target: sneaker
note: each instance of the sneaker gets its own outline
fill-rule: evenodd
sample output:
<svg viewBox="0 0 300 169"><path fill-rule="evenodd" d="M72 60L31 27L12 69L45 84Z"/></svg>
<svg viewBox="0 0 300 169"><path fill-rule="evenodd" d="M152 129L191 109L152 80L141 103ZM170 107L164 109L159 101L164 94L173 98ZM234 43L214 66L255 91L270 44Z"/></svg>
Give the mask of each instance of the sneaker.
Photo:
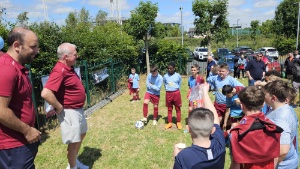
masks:
<svg viewBox="0 0 300 169"><path fill-rule="evenodd" d="M172 123L167 123L169 124L165 125L165 129L168 129L172 127Z"/></svg>
<svg viewBox="0 0 300 169"><path fill-rule="evenodd" d="M177 127L180 131L182 128L182 126L180 122L177 122Z"/></svg>
<svg viewBox="0 0 300 169"><path fill-rule="evenodd" d="M66 169L71 169L70 165L69 163ZM74 168L78 169L76 165Z"/></svg>
<svg viewBox="0 0 300 169"><path fill-rule="evenodd" d="M157 125L157 120L153 120L153 125Z"/></svg>
<svg viewBox="0 0 300 169"><path fill-rule="evenodd" d="M76 158L76 163L78 168L81 169L89 169L89 166L83 164L77 159Z"/></svg>

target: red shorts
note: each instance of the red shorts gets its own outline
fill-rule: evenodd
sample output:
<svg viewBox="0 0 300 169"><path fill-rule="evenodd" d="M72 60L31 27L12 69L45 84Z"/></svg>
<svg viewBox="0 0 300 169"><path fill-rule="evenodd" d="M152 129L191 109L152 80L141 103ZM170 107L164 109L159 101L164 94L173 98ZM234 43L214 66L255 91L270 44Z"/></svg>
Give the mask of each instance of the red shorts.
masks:
<svg viewBox="0 0 300 169"><path fill-rule="evenodd" d="M235 118L234 117L230 117L231 124L232 123L236 123L240 121L243 117Z"/></svg>
<svg viewBox="0 0 300 169"><path fill-rule="evenodd" d="M144 98L144 100L150 100L151 103L155 105L158 105L159 103L160 96L158 95L151 94L147 92L146 91Z"/></svg>
<svg viewBox="0 0 300 169"><path fill-rule="evenodd" d="M131 89L131 93L137 93L138 92L138 88L131 88L130 91Z"/></svg>
<svg viewBox="0 0 300 169"><path fill-rule="evenodd" d="M220 104L216 102L214 102L214 106L216 109L218 116L219 117L223 117L225 115L226 109L226 104Z"/></svg>
<svg viewBox="0 0 300 169"><path fill-rule="evenodd" d="M175 91L167 91L166 94L166 107L172 107L173 105L177 107L181 107L182 105L181 95L179 90Z"/></svg>

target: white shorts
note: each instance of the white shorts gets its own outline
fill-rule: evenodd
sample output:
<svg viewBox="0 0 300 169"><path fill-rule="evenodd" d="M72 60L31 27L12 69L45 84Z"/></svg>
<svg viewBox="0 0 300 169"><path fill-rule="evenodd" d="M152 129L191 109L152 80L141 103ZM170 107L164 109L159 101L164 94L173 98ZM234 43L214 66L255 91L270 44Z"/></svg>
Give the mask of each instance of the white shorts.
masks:
<svg viewBox="0 0 300 169"><path fill-rule="evenodd" d="M87 132L87 123L85 118L83 109L64 109L61 113L57 114L57 116L60 122L61 131L62 139L63 143L66 144L80 142L81 140L81 134L83 134Z"/></svg>

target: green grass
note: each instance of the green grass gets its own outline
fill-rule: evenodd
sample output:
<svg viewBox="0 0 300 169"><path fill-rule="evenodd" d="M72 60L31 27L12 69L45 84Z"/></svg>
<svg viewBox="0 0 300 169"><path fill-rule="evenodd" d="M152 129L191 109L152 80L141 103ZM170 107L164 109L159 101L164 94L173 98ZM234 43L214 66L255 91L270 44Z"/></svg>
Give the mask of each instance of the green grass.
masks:
<svg viewBox="0 0 300 169"><path fill-rule="evenodd" d="M99 110L89 117L87 121L89 129L81 147L80 152L79 159L84 163L95 169L103 168L108 169L124 168L163 169L172 168L173 164L173 145L179 142L183 142L190 146L191 139L189 134L185 134L182 130L177 130L174 123L172 129L164 130L165 120L167 114L167 110L165 106L165 90L162 86L161 97L159 107L159 112L160 118L157 126L153 126L151 117L148 125L142 130L135 129L134 125L136 121L142 118L142 110L143 102L130 103L131 96L126 92L117 98L111 103ZM43 142L39 149L35 162L37 169L41 169L45 168L52 169L65 169L67 165L66 150L67 146L61 143L60 128L56 128L43 135ZM188 103L185 97L187 93L187 78L183 76L183 82L181 90L181 94L183 103L182 110L182 122L187 117L188 107ZM142 99L145 92L145 75L142 74L140 84L141 88L140 95ZM230 160L227 149L225 168L229 168ZM153 112L153 106L149 103L149 115L151 116ZM297 108L297 114L299 119L299 108ZM173 110L173 116L175 117L175 110ZM245 84L247 80L241 80Z"/></svg>

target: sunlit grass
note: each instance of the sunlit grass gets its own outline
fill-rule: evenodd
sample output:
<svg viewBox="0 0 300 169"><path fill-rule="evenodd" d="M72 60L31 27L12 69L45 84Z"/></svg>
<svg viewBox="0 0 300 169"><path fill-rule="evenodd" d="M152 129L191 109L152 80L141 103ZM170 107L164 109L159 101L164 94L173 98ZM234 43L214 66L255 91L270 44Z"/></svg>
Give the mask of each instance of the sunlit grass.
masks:
<svg viewBox="0 0 300 169"><path fill-rule="evenodd" d="M161 97L159 107L159 113L160 117L157 126L153 126L151 117L147 126L141 130L135 129L134 125L136 121L142 118L142 108L143 104L142 99L140 102L130 103L131 96L126 92L101 109L91 115L87 120L89 129L80 150L79 159L84 163L95 169L116 169L120 168L165 169L173 167L173 145L178 142L183 142L190 146L191 139L189 134L185 134L182 130L177 130L175 123L172 128L168 130L164 130L165 120L167 114L167 110L165 106L165 90L162 86ZM45 136L42 144L39 149L35 162L37 169L65 169L67 165L66 150L67 146L61 143L60 128L48 132ZM186 97L187 91L187 78L184 76L181 90L181 94L183 103L182 110L182 123L184 127L184 120L187 116L188 104ZM145 91L145 75L141 75L140 87L141 85L140 96L143 98ZM230 160L227 148L225 168L229 168ZM149 117L153 112L153 106L149 103ZM245 84L248 80L244 79L240 81ZM299 119L299 107L296 110ZM173 116L175 117L175 110L173 110ZM211 99L214 100L212 94Z"/></svg>

